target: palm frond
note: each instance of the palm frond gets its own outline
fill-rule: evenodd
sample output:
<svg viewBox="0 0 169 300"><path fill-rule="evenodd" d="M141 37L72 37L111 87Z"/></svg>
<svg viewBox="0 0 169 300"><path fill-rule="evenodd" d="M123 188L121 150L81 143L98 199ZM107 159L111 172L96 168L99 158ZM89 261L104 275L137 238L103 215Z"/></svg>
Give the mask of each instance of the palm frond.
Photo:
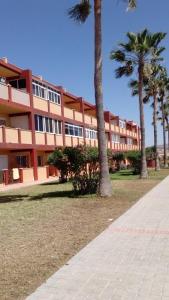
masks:
<svg viewBox="0 0 169 300"><path fill-rule="evenodd" d="M112 51L110 55L110 59L115 60L118 62L124 62L125 60L125 53L124 52L120 50L115 50L117 51Z"/></svg>
<svg viewBox="0 0 169 300"><path fill-rule="evenodd" d="M145 104L149 102L150 100L150 95L145 95L143 98L143 103Z"/></svg>
<svg viewBox="0 0 169 300"><path fill-rule="evenodd" d="M115 74L116 78L121 78L123 76L127 76L127 77L131 75L133 72L133 67L131 62L127 62L125 65L120 67L115 70Z"/></svg>
<svg viewBox="0 0 169 300"><path fill-rule="evenodd" d="M135 0L128 0L128 5L127 9L130 10L135 9L137 5L137 1Z"/></svg>
<svg viewBox="0 0 169 300"><path fill-rule="evenodd" d="M91 11L91 7L90 2L89 0L81 0L81 2L77 4L68 10L68 13L69 17L73 19L77 22L84 23L89 15Z"/></svg>

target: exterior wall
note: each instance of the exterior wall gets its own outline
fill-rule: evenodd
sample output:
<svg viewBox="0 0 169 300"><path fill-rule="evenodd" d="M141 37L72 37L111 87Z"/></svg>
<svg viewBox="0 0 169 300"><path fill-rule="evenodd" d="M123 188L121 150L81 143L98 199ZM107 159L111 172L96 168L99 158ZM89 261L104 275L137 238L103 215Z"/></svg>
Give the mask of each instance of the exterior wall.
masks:
<svg viewBox="0 0 169 300"><path fill-rule="evenodd" d="M27 130L29 129L29 125L28 116L26 115L22 116L14 116L10 117L10 121L11 127L18 128L26 129Z"/></svg>
<svg viewBox="0 0 169 300"><path fill-rule="evenodd" d="M23 169L23 181L24 183L29 182L30 182L34 181L33 168L27 168Z"/></svg>
<svg viewBox="0 0 169 300"><path fill-rule="evenodd" d="M38 167L38 179L41 180L45 180L47 177L47 167L45 166L43 167Z"/></svg>
<svg viewBox="0 0 169 300"><path fill-rule="evenodd" d="M61 116L62 112L61 111L61 106L50 102L50 106L49 104L50 108L50 112L52 112L54 114Z"/></svg>
<svg viewBox="0 0 169 300"><path fill-rule="evenodd" d="M43 111L48 112L48 101L40 98L38 97L33 96L33 106L34 108L39 110L39 109Z"/></svg>
<svg viewBox="0 0 169 300"><path fill-rule="evenodd" d="M82 113L75 111L75 120L80 121L78 122L82 122L83 121L83 117Z"/></svg>
<svg viewBox="0 0 169 300"><path fill-rule="evenodd" d="M63 146L63 136L61 135L56 135L56 145L59 146Z"/></svg>
<svg viewBox="0 0 169 300"><path fill-rule="evenodd" d="M47 145L55 145L55 134L48 133L46 134L47 136Z"/></svg>
<svg viewBox="0 0 169 300"><path fill-rule="evenodd" d="M64 107L64 115L65 117L73 120L74 118L73 110L66 107Z"/></svg>
<svg viewBox="0 0 169 300"><path fill-rule="evenodd" d="M30 131L22 130L20 131L21 139L21 143L23 144L27 144L31 145L32 143L32 132Z"/></svg>
<svg viewBox="0 0 169 300"><path fill-rule="evenodd" d="M22 91L12 88L12 98L14 102L18 103L23 105L30 106L30 98L29 94L26 93Z"/></svg>
<svg viewBox="0 0 169 300"><path fill-rule="evenodd" d="M35 132L35 140L36 144L43 145L45 145L45 134L42 132Z"/></svg>
<svg viewBox="0 0 169 300"><path fill-rule="evenodd" d="M17 129L11 128L6 128L6 143L19 143L18 134L18 133Z"/></svg>
<svg viewBox="0 0 169 300"><path fill-rule="evenodd" d="M7 100L9 98L8 95L8 87L5 85L0 83L0 98L5 99L3 100Z"/></svg>

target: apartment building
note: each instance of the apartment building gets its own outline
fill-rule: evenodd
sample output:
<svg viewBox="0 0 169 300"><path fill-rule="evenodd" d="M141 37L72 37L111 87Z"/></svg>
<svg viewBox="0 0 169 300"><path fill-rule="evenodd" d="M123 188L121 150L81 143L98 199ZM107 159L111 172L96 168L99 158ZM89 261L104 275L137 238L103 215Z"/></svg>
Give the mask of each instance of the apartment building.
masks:
<svg viewBox="0 0 169 300"><path fill-rule="evenodd" d="M93 146L98 146L97 133L97 122L95 105L85 101L82 97L78 97L68 92L63 88L52 84L46 81L40 76L34 76L30 70L24 70L8 62L7 57L0 59L0 185L3 181L6 185L13 182L30 182L34 180L43 180L51 176L57 175L54 168L47 166L47 159L49 154L57 147L74 146L82 144ZM140 135L138 125L132 121L127 121L122 119L108 111L104 111L105 123L105 129L107 141L107 147L113 151L120 151L135 150L139 149Z"/></svg>

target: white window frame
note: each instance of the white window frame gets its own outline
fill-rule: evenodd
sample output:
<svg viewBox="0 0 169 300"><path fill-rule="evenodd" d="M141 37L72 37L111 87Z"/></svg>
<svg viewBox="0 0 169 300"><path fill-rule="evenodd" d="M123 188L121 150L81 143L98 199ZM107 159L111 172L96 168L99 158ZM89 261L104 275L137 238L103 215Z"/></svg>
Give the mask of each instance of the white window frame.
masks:
<svg viewBox="0 0 169 300"><path fill-rule="evenodd" d="M65 133L66 136L71 136L81 138L83 138L83 127L68 123L65 123L65 130L67 125L68 130L69 132L69 127L73 132L73 134ZM80 129L82 133L82 135L75 135L75 129L78 129L78 133L79 131Z"/></svg>
<svg viewBox="0 0 169 300"><path fill-rule="evenodd" d="M116 134L117 133L112 133L112 142L119 144L120 142L120 135ZM114 137L114 138L113 139L113 137Z"/></svg>
<svg viewBox="0 0 169 300"><path fill-rule="evenodd" d="M92 139L96 140L97 138L97 131L93 129L87 128L85 128L85 137L88 139L94 140Z"/></svg>
<svg viewBox="0 0 169 300"><path fill-rule="evenodd" d="M32 81L33 96L34 94L36 97L40 97L41 98L49 101L58 105L61 105L61 97L60 93L59 93L53 89L48 86L45 85L37 82L36 81ZM44 90L44 98L42 95L42 90ZM50 100L49 94L50 92L52 96ZM34 90L33 85L35 88L35 93Z"/></svg>

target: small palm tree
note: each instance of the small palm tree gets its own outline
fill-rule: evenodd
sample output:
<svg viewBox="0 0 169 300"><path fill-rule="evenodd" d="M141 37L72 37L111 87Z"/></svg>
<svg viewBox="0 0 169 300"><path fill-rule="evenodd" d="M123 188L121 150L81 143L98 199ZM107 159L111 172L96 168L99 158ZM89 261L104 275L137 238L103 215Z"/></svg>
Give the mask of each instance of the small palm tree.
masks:
<svg viewBox="0 0 169 300"><path fill-rule="evenodd" d="M102 30L101 22L102 4L102 0L79 0L79 2L69 10L69 16L77 22L84 23L90 14L92 9L91 3L94 2L94 17L95 23L94 27L95 37L95 68L94 81L95 93L96 113L98 125L98 141L99 155L100 171L99 190L99 194L104 197L112 195L112 190L109 172L107 154L106 138L105 134L104 113L103 103L102 82ZM129 9L136 7L136 0L126 0Z"/></svg>
<svg viewBox="0 0 169 300"><path fill-rule="evenodd" d="M135 33L129 32L127 33L128 43L119 43L119 49L111 52L111 59L116 61L122 65L115 70L116 78L120 78L123 76L131 76L136 69L138 80L138 87L139 103L140 121L141 143L141 171L140 178L147 178L148 176L147 165L146 161L145 140L145 130L143 98L144 74L146 66L151 63L155 63L160 60L160 55L164 49L164 47L160 47L159 45L161 41L165 37L165 33L160 32L153 34L146 29L139 33Z"/></svg>

